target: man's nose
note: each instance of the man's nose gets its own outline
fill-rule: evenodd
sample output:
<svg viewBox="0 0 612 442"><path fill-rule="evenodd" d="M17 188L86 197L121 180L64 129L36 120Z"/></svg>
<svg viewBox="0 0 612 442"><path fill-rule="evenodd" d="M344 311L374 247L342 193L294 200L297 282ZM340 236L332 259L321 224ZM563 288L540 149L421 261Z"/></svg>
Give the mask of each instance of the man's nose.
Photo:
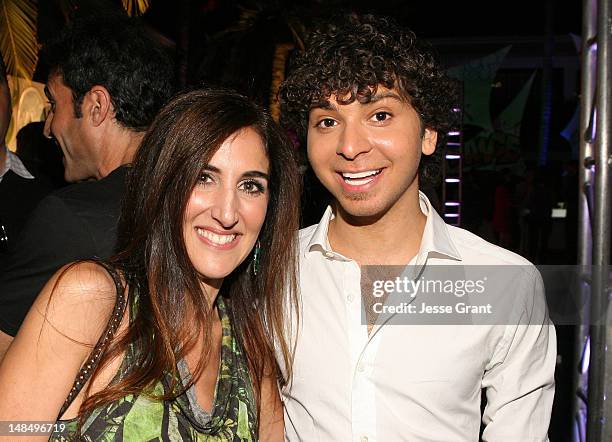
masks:
<svg viewBox="0 0 612 442"><path fill-rule="evenodd" d="M44 136L49 139L53 138L53 134L52 136L50 125L51 127L51 122L53 118L53 113L51 110L47 116L45 120L43 131Z"/></svg>
<svg viewBox="0 0 612 442"><path fill-rule="evenodd" d="M348 160L353 160L363 153L368 153L371 149L371 143L367 134L367 131L358 122L347 122L344 127L336 150L336 153Z"/></svg>

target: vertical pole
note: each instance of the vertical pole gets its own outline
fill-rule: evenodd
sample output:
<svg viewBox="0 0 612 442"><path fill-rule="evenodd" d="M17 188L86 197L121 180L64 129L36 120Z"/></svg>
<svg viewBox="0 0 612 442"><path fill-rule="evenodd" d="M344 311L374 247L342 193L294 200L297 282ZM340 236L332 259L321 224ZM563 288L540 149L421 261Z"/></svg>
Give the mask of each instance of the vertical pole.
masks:
<svg viewBox="0 0 612 442"><path fill-rule="evenodd" d="M579 138L580 148L578 174L578 215L577 262L581 269L586 269L591 265L592 242L589 208L586 194L593 182L593 169L587 166L587 159L593 157L593 136L591 129L591 118L593 114L595 82L596 54L595 40L597 24L597 0L583 0L582 5L581 85L580 98L580 119ZM586 404L584 400L587 390L587 383L586 370L588 363L584 363L583 358L588 358L588 310L584 309L583 312L587 312L587 317L582 317L580 323L576 325L575 342L575 370L573 378L573 390L574 394L572 408L574 419L573 423L572 442L586 442ZM581 301L578 306L588 305L590 293L590 283L586 282L590 275L583 274L583 278L578 279L576 289Z"/></svg>
<svg viewBox="0 0 612 442"><path fill-rule="evenodd" d="M612 344L612 328L607 326L608 308L608 269L610 254L610 198L612 197L610 189L610 166L612 162L610 146L612 83L612 70L610 66L612 52L612 0L600 0L598 4L597 61L597 79L596 83L597 97L596 133L594 158L595 162L594 208L593 231L591 314L590 340L591 344L591 356L589 374L589 383L587 433L587 440L591 442L612 441L612 412L607 395L612 393L612 374L608 372L612 367L612 358L607 349L607 343Z"/></svg>

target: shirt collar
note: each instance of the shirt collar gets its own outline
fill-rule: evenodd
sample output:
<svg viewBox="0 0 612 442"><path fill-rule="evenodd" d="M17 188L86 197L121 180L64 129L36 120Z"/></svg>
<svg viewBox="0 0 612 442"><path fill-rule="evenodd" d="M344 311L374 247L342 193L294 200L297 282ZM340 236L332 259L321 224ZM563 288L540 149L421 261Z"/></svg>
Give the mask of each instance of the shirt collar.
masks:
<svg viewBox="0 0 612 442"><path fill-rule="evenodd" d="M419 202L422 213L427 217L419 251L416 256L417 262L426 260L429 257L445 257L461 261L461 257L451 238L449 231L449 227L431 205L430 201L425 194L419 191Z"/></svg>
<svg viewBox="0 0 612 442"><path fill-rule="evenodd" d="M434 209L425 194L419 191L419 202L422 213L427 217L419 251L412 262L417 265L424 264L429 257L448 258L455 260L461 260L461 257L450 236L447 225ZM334 217L331 206L328 206L325 211L310 240L305 250L304 257L317 250L321 252L327 257L333 256L342 260L348 260L346 258L331 249L328 238L328 233L329 223Z"/></svg>
<svg viewBox="0 0 612 442"><path fill-rule="evenodd" d="M4 166L0 170L0 181L9 170L10 170L21 177L25 179L34 179L34 177L27 169L19 157L8 149L6 146L1 146L0 149L5 149L7 154Z"/></svg>
<svg viewBox="0 0 612 442"><path fill-rule="evenodd" d="M330 221L335 217L331 206L327 206L327 207L310 240L306 248L305 255L306 257L310 252L319 251L327 257L337 256L343 258L345 258L332 250L331 246L328 239L328 230Z"/></svg>

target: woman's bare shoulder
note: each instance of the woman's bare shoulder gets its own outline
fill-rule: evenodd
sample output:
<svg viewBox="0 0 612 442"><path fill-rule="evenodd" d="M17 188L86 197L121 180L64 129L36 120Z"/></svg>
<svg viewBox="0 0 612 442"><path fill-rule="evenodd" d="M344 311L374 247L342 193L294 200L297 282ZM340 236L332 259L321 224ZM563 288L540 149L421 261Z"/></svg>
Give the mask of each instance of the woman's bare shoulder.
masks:
<svg viewBox="0 0 612 442"><path fill-rule="evenodd" d="M44 287L34 305L35 310L44 317L46 322L62 334L85 343L95 343L107 324L116 302L117 296L117 288L113 279L106 269L101 265L92 261L85 261L66 265L57 271Z"/></svg>
<svg viewBox="0 0 612 442"><path fill-rule="evenodd" d="M46 284L26 317L0 366L0 389L4 398L0 402L0 420L55 420L80 368L107 326L117 295L113 279L103 267L92 262L80 262L62 267Z"/></svg>

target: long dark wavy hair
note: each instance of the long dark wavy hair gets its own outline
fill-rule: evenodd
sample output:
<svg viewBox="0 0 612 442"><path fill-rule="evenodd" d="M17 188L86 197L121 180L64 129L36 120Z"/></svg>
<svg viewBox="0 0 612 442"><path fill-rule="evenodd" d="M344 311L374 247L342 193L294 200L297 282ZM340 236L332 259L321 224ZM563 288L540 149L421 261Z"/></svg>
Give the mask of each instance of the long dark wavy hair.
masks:
<svg viewBox="0 0 612 442"><path fill-rule="evenodd" d="M302 137L306 137L309 112L313 105L324 104L333 93L340 104L349 104L356 100L367 104L380 85L390 89L395 87L402 96L418 113L422 130L429 128L438 132L438 148L444 144L446 133L457 117L453 109L457 104L456 84L447 77L436 62L431 51L408 30L401 27L392 19L370 15L348 14L334 17L321 23L308 36L305 49L294 58L287 78L280 89L281 117L283 124L297 131ZM419 183L432 182L437 178L442 149L437 149L433 155L422 156L419 172Z"/></svg>
<svg viewBox="0 0 612 442"><path fill-rule="evenodd" d="M245 97L227 90L202 89L186 93L174 99L162 109L145 136L130 172L119 225L118 253L108 262L124 276L127 285L138 290L138 302L129 304L134 306L127 331L104 351L98 370L132 345L136 358L122 380L85 399L79 414L129 394L150 394L149 387L169 372L176 378L177 362L193 348L200 333L204 334L206 344L210 343L212 313L200 284L201 278L190 261L183 239L183 221L187 202L205 166L226 139L242 129L252 128L261 136L269 161L269 200L266 217L259 235L261 246L260 267L255 277L249 269L250 256L224 280L219 296L225 296L232 324L244 347L257 396L263 376L281 376L274 355L274 344L280 347L288 379L291 374L291 353L283 322L289 306L296 306L296 241L298 228L300 183L293 147L269 115ZM186 389L176 382L165 395L155 399L171 399ZM206 364L208 355L204 351L193 376L194 381ZM197 325L185 321L186 311L196 317Z"/></svg>

